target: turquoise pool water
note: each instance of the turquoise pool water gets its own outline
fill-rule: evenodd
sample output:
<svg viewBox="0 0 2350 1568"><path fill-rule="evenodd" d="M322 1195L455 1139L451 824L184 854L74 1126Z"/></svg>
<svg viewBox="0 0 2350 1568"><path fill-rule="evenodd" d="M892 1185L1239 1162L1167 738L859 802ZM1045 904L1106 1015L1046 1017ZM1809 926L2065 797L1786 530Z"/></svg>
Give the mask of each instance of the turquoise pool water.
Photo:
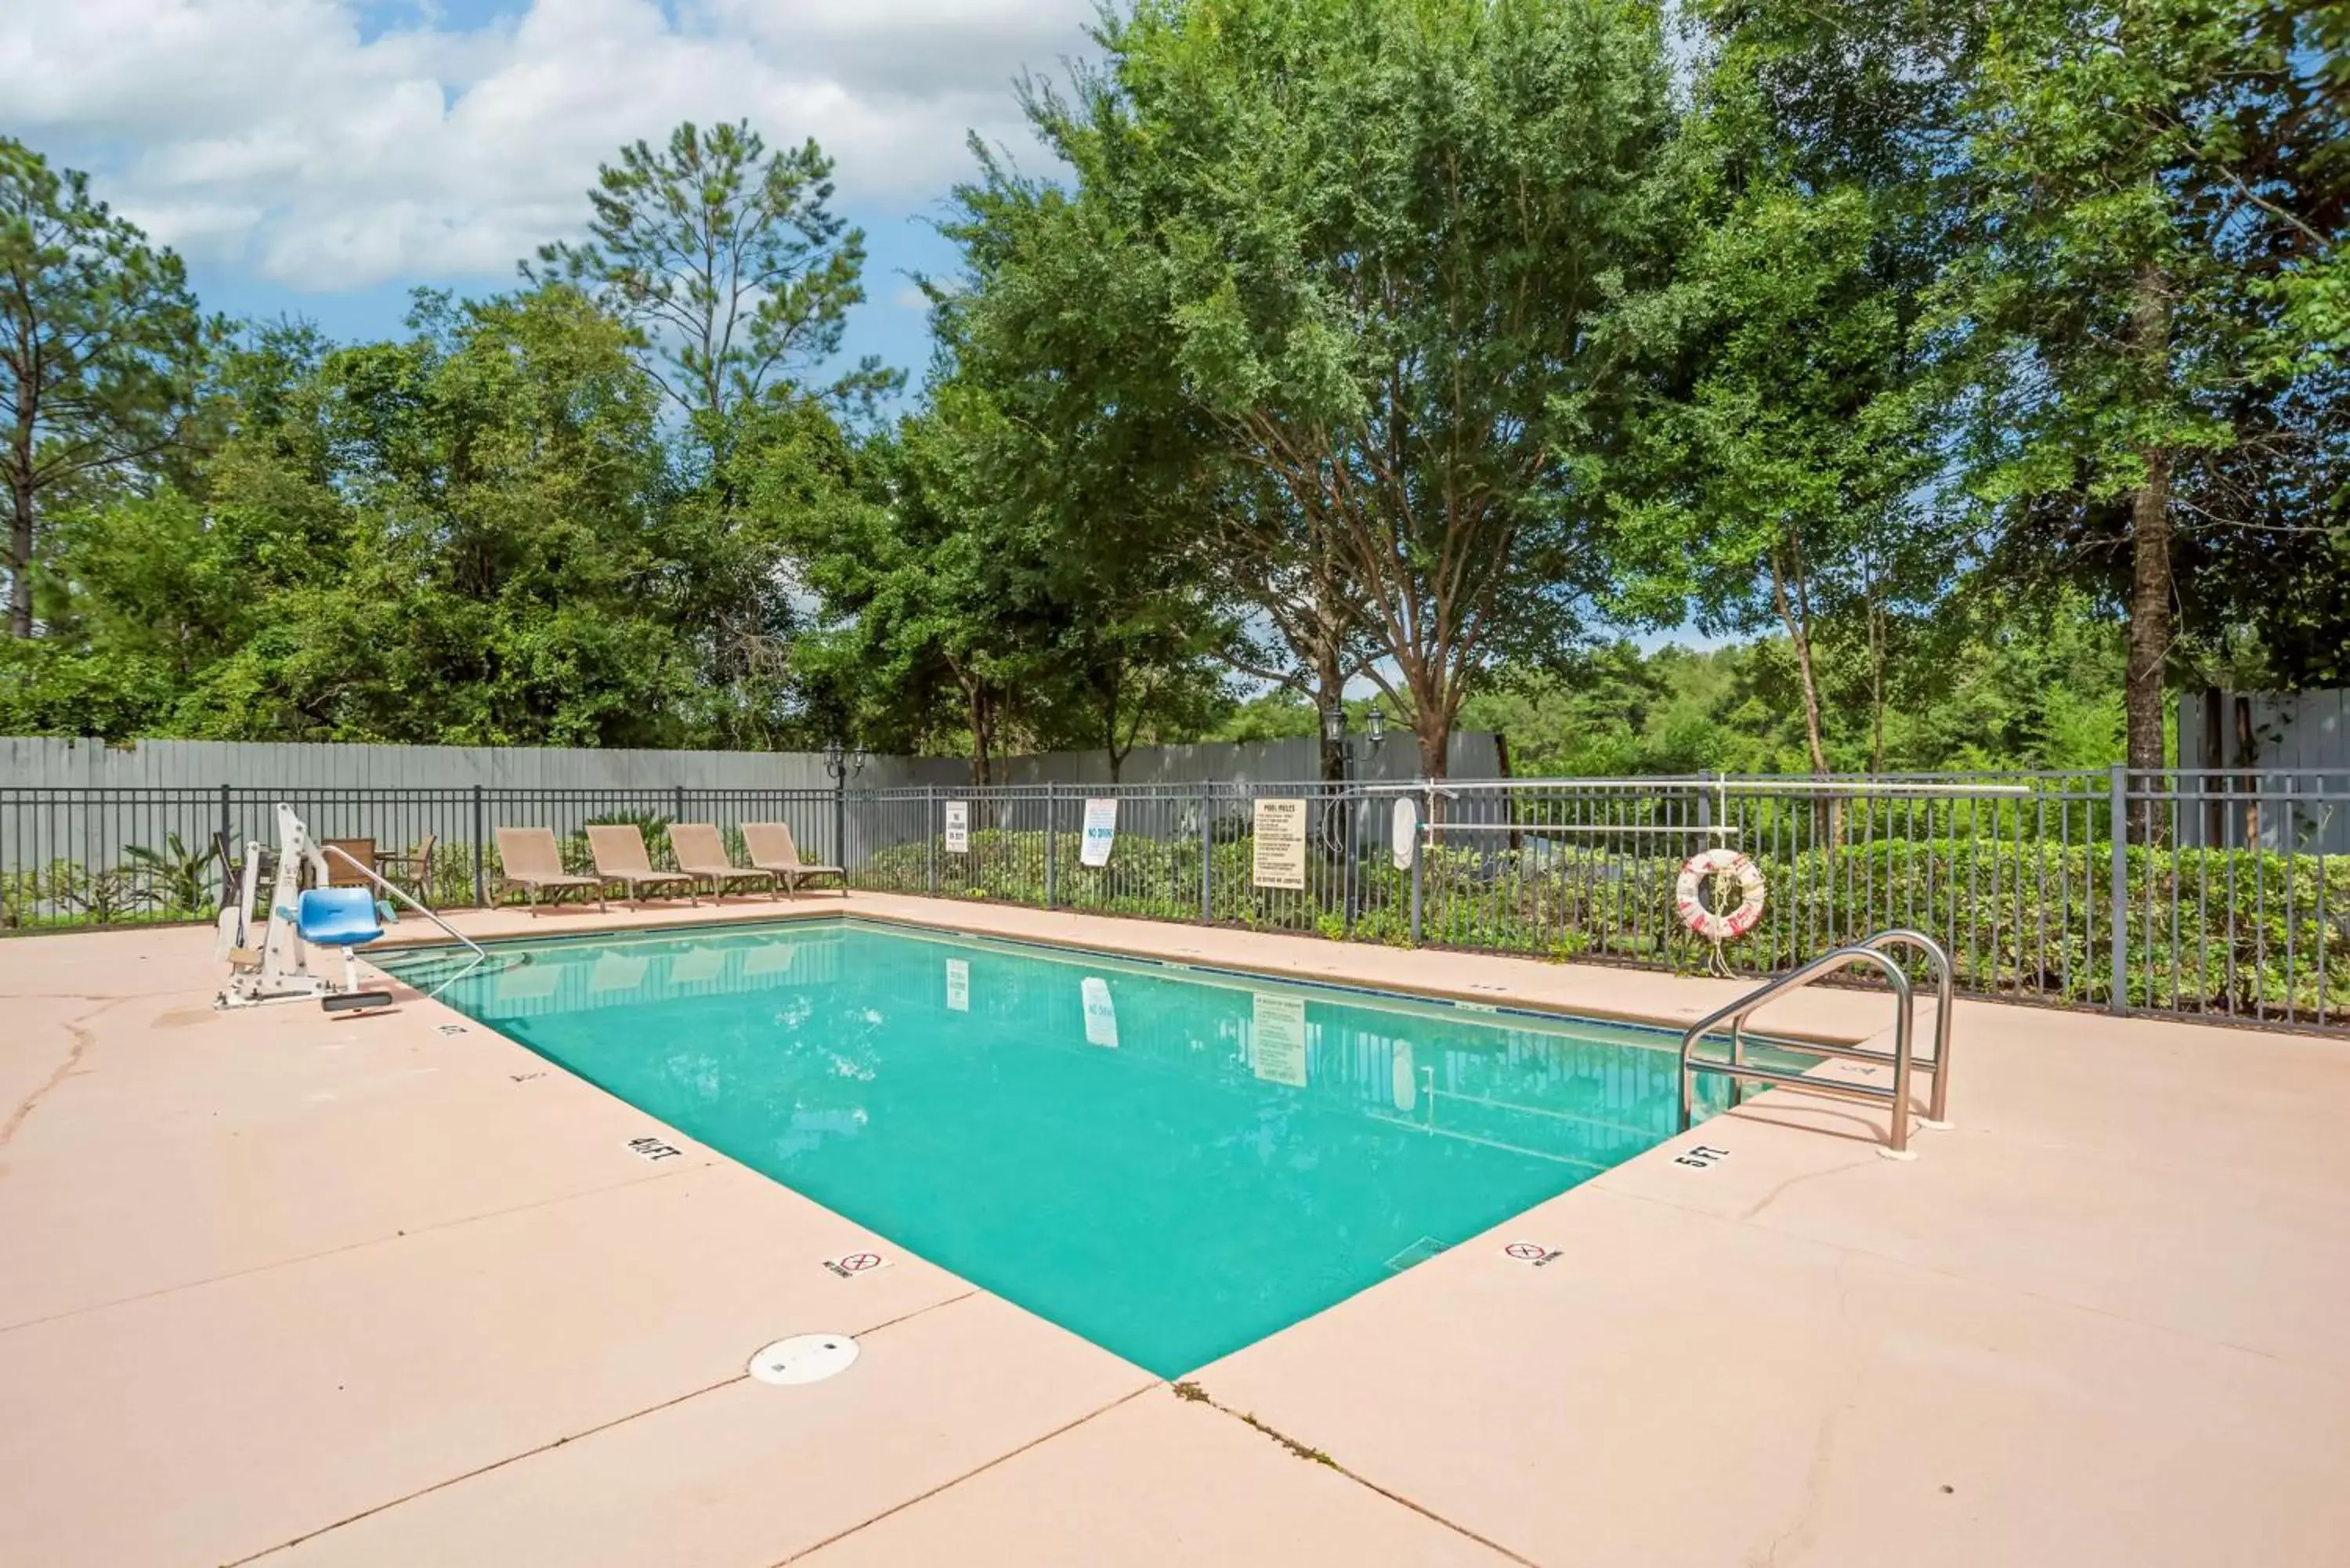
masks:
<svg viewBox="0 0 2350 1568"><path fill-rule="evenodd" d="M933 1262L1164 1376L1176 1376L1324 1308L1648 1147L1672 1132L1676 1098L1674 1041L1657 1033L1500 1014L839 920L533 945L529 962L459 980L442 999L653 1116ZM445 958L387 959L425 982Z"/></svg>

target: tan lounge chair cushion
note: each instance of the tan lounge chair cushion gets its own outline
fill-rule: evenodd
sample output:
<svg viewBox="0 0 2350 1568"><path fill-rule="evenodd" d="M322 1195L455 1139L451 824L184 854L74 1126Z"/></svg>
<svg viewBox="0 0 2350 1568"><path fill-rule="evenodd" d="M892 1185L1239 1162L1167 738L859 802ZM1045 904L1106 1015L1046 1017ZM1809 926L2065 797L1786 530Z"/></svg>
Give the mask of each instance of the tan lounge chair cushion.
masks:
<svg viewBox="0 0 2350 1568"><path fill-rule="evenodd" d="M775 873L766 868L736 867L730 861L717 828L710 824L677 824L671 827L671 846L681 871L693 877L711 878L723 884L733 880L773 880Z"/></svg>
<svg viewBox="0 0 2350 1568"><path fill-rule="evenodd" d="M504 881L539 887L600 887L600 878L565 872L559 850L551 830L542 827L500 827L494 832L502 867L501 875Z"/></svg>
<svg viewBox="0 0 2350 1568"><path fill-rule="evenodd" d="M752 863L757 867L797 875L843 875L841 867L805 862L800 857L788 824L744 824L742 829Z"/></svg>
<svg viewBox="0 0 2350 1568"><path fill-rule="evenodd" d="M586 829L598 874L608 879L621 881L632 887L691 881L686 873L658 871L650 867L646 846L640 829L629 825L593 825Z"/></svg>

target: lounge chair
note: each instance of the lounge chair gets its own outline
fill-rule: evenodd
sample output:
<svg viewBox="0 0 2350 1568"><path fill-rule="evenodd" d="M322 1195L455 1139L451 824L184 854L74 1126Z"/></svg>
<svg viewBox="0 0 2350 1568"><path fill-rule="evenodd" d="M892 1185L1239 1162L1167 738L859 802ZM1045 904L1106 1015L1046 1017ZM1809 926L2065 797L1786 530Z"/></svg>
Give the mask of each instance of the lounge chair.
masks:
<svg viewBox="0 0 2350 1568"><path fill-rule="evenodd" d="M716 826L707 824L675 824L670 829L671 850L681 871L700 881L710 882L714 897L722 899L730 885L738 881L763 882L773 888L778 873L769 869L738 867L731 862Z"/></svg>
<svg viewBox="0 0 2350 1568"><path fill-rule="evenodd" d="M567 888L579 890L583 900L592 893L600 909L605 908L603 878L567 873L552 830L542 827L499 827L494 831L501 863L500 888L517 886L525 888L532 914L536 915L540 890L548 890L557 897Z"/></svg>
<svg viewBox="0 0 2350 1568"><path fill-rule="evenodd" d="M632 900L641 904L644 889L683 884L691 902L699 903L692 888L692 878L683 872L656 870L651 867L642 832L631 825L590 825L586 830L598 876L625 885Z"/></svg>
<svg viewBox="0 0 2350 1568"><path fill-rule="evenodd" d="M788 824L743 824L742 829L749 860L754 867L775 874L786 894L795 894L799 880L828 875L840 880L842 896L846 897L845 871L837 866L806 863L800 858Z"/></svg>

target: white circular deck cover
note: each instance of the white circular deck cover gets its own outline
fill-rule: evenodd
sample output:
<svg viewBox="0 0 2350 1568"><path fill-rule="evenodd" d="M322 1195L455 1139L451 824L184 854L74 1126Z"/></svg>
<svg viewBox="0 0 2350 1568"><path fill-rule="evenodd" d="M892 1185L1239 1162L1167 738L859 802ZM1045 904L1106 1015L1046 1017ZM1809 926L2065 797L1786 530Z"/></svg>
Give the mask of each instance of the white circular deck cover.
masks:
<svg viewBox="0 0 2350 1568"><path fill-rule="evenodd" d="M857 1359L860 1350L854 1338L844 1334L816 1334L787 1337L764 1347L752 1357L747 1369L752 1378L767 1384L782 1386L802 1385L827 1379L847 1368Z"/></svg>

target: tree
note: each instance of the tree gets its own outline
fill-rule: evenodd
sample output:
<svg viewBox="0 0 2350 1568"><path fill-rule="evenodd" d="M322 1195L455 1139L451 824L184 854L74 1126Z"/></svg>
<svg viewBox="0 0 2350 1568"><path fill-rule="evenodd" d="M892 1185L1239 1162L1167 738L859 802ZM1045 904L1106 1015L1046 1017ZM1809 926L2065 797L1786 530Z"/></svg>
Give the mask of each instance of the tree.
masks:
<svg viewBox="0 0 2350 1568"><path fill-rule="evenodd" d="M1700 629L1751 634L1776 623L1794 659L1809 765L1819 777L1831 772L1818 649L1823 625L1841 618L1863 625L1870 661L1871 766L1882 767L1886 624L1891 605L1942 580L1949 563L1918 494L1931 478L1936 458L1912 382L1901 290L1873 271L1882 224L1866 192L1847 187L1815 195L1769 186L1743 193L1718 221L1699 226L1667 308L1700 348L1694 385L1684 399L1661 400L1639 419L1641 462L1655 476L1645 499L1626 506L1624 558L1648 576L1625 595L1634 605L1662 594L1666 615L1693 595Z"/></svg>
<svg viewBox="0 0 2350 1568"><path fill-rule="evenodd" d="M30 639L35 629L33 576L46 498L76 486L124 474L160 460L182 436L210 335L175 254L149 246L141 231L92 199L83 172L53 171L43 158L15 140L0 137L0 472L9 490L10 528L5 555L11 636Z"/></svg>
<svg viewBox="0 0 2350 1568"><path fill-rule="evenodd" d="M2328 250L2343 219L2339 196L2322 175L2322 153L2343 127L2324 113L2304 59L2314 47L2314 14L2258 0L2002 0L1967 116L1970 244L1944 280L1941 327L1950 358L1968 370L1974 427L1970 465L1977 490L2018 528L2070 537L2074 560L2119 559L2129 643L2125 688L2128 764L2150 773L2165 766L2164 683L2177 641L2179 550L2187 535L2257 524L2222 477L2292 389L2297 356L2275 352L2278 283ZM2266 452L2270 464L2299 465L2283 443ZM2303 505L2293 526L2324 526Z"/></svg>
<svg viewBox="0 0 2350 1568"><path fill-rule="evenodd" d="M863 300L864 232L847 226L831 210L833 162L814 140L772 152L746 121L702 130L691 121L679 125L659 152L642 140L621 150L619 163L600 165L588 243L546 244L524 276L572 282L646 333L659 349L657 375L669 397L693 418L712 451L723 450L734 410L820 366L838 351L847 309ZM870 358L829 390L852 398L888 389L897 379Z"/></svg>
<svg viewBox="0 0 2350 1568"><path fill-rule="evenodd" d="M421 295L408 339L303 355L259 348L222 448L202 465L200 497L172 492L113 504L75 521L58 569L69 623L91 656L136 654L153 668L185 650L161 732L223 738L521 744L678 744L689 741L701 676L665 592L676 569L660 546L663 461L655 424L659 393L632 357L629 330L570 287L467 303ZM172 632L148 639L127 628L143 624Z"/></svg>
<svg viewBox="0 0 2350 1568"><path fill-rule="evenodd" d="M1684 209L1673 286L1647 306L1678 343L1679 389L1641 410L1636 477L1625 486L1626 608L1669 621L1693 597L1700 628L1753 633L1775 624L1793 659L1808 762L1816 774L1830 769L1823 643L1857 641L1866 665L1871 769L1885 765L1887 691L1897 626L1923 617L1966 555L1950 524L1918 325L1926 293L1955 248L1946 186L1957 106L1980 44L1971 0L1856 0L1827 9L1711 0L1695 7L1699 89L1675 152Z"/></svg>
<svg viewBox="0 0 2350 1568"><path fill-rule="evenodd" d="M1087 319L1063 312L1055 373L1082 365L1096 410L1189 421L1235 474L1224 535L1270 624L1343 583L1382 661L1368 671L1411 717L1426 771L1440 776L1459 705L1483 669L1506 654L1547 659L1575 638L1601 564L1591 547L1606 463L1615 441L1626 354L1606 330L1612 305L1657 269L1653 170L1669 130L1664 57L1653 14L1612 5L1451 0L1409 7L1253 0L1150 0L1097 32L1107 67L1079 74L1072 98L1032 87L1026 103L1038 136L1070 167L1084 220L1052 231L1118 288L1089 294L1100 342L1117 341L1132 369L1066 347L1087 333ZM967 200L979 285L995 285L1023 237ZM1327 625L1299 635L1326 693L1336 636Z"/></svg>
<svg viewBox="0 0 2350 1568"><path fill-rule="evenodd" d="M1006 725L1031 683L1022 680L1044 639L1035 635L1038 607L1046 597L1032 556L987 527L993 516L974 483L971 453L976 430L996 417L984 399L951 384L934 389L930 408L870 445L866 505L802 515L791 539L806 584L820 599L819 628L803 652L808 678L827 691L847 738L918 752L960 729L970 751L974 784L988 784Z"/></svg>

